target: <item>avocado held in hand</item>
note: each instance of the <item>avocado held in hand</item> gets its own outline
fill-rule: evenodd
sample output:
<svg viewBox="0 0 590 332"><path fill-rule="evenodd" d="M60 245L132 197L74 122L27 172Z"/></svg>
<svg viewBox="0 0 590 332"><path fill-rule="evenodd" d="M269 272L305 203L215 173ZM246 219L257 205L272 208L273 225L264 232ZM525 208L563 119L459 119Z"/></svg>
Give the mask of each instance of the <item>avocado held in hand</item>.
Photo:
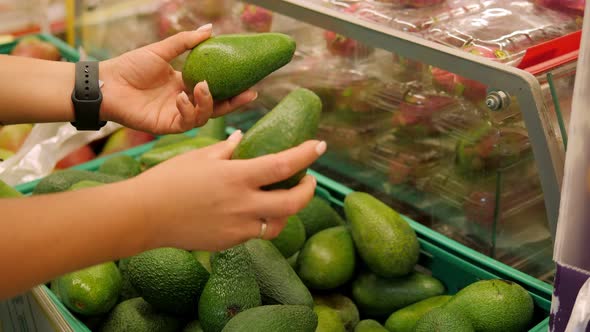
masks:
<svg viewBox="0 0 590 332"><path fill-rule="evenodd" d="M249 159L280 152L297 146L310 139L314 139L317 134L322 107L321 99L312 91L302 88L298 88L289 93L276 107L264 116L247 131L232 155L232 159ZM278 183L272 184L262 188L267 190L278 189L288 189L296 186L305 175L305 169L287 179Z"/></svg>
<svg viewBox="0 0 590 332"><path fill-rule="evenodd" d="M295 52L296 44L292 38L286 35L277 33L262 33L260 34L245 34L223 35L211 38L195 47L189 54L184 64L182 75L185 86L192 91L198 82L207 81L214 100L224 100L235 96L253 86L267 76L290 62Z"/></svg>

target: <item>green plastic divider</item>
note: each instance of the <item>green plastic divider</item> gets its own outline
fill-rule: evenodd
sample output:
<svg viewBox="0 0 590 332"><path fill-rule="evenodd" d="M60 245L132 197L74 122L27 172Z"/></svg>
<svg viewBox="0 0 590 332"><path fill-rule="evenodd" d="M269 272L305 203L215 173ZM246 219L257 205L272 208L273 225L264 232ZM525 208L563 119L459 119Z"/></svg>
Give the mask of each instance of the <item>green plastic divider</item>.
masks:
<svg viewBox="0 0 590 332"><path fill-rule="evenodd" d="M70 312L65 306L49 288L42 284L41 288L48 296L55 305L61 314L73 331L78 332L91 332L91 330L83 323Z"/></svg>

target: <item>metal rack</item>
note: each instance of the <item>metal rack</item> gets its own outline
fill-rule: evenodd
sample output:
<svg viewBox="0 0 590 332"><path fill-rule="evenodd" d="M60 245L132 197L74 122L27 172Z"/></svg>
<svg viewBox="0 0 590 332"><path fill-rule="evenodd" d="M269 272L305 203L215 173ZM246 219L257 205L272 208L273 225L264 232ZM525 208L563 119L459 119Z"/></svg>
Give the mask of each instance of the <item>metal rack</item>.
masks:
<svg viewBox="0 0 590 332"><path fill-rule="evenodd" d="M307 0L249 0L249 2L290 17L362 41L368 45L390 51L417 61L432 65L487 85L490 93L486 101L489 107L503 109L501 103L511 97L515 97L520 105L536 162L544 195L550 231L554 239L557 224L565 154L563 147L554 137L553 131L549 127L550 120L542 118L547 114L538 80L529 72L507 65L499 63L420 38L410 34L360 19Z"/></svg>

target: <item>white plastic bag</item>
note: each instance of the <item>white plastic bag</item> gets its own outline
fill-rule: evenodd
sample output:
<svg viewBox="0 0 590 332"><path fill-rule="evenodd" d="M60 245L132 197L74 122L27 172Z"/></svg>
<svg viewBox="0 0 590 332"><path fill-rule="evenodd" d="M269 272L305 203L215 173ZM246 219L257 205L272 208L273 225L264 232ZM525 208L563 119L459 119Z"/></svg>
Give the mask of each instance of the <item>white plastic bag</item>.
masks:
<svg viewBox="0 0 590 332"><path fill-rule="evenodd" d="M107 136L123 126L109 121L100 131L79 131L69 123L56 123L36 124L31 132L17 153L0 164L0 180L1 180L12 186L32 181L46 176L52 172L55 166L59 161L70 153L95 140L96 140Z"/></svg>

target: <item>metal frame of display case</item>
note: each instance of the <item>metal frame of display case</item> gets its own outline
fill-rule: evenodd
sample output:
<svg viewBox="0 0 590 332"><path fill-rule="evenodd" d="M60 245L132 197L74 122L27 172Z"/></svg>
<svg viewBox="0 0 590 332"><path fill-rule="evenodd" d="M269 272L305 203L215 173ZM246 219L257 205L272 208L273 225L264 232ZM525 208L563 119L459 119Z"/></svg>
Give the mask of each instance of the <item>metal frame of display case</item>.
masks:
<svg viewBox="0 0 590 332"><path fill-rule="evenodd" d="M420 38L410 34L351 16L320 4L304 0L248 0L248 2L292 18L359 40L368 45L386 50L446 70L487 85L490 91L500 91L517 98L530 139L542 186L550 231L554 239L557 224L565 154L563 147L554 136L550 120L543 118L547 113L539 82L533 75L526 71Z"/></svg>

